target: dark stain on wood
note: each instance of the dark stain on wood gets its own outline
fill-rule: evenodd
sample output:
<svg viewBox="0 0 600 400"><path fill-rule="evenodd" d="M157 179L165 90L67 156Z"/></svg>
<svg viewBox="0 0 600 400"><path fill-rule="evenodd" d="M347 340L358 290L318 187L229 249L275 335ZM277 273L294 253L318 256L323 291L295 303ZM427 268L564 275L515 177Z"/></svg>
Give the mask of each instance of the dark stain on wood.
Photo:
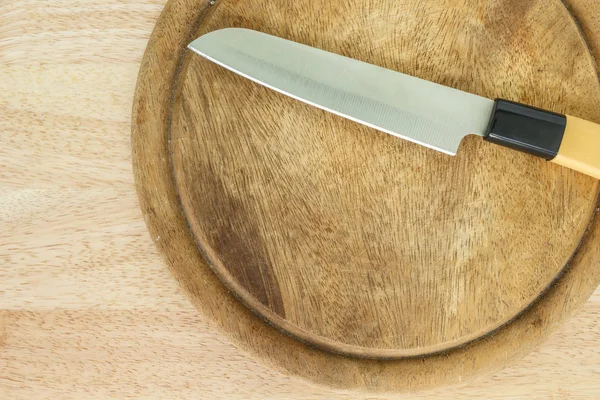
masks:
<svg viewBox="0 0 600 400"><path fill-rule="evenodd" d="M175 180L179 183L178 191L189 220L196 221L206 227L220 227L216 229L206 229L206 242L200 240L198 244L218 274L225 270L231 275L231 279L237 282L257 300L280 317L285 318L285 311L278 283L273 271L266 248L261 240L264 234L255 224L260 219L245 195L235 196L228 189L216 170L215 164L205 157L199 157L205 161L202 168L189 168L185 170L186 179ZM202 144L196 147L193 143L203 142L202 134L196 131L198 124L189 118L195 113L190 112L189 97L183 96L178 99L184 113L177 114L186 121L182 124L189 130L189 141L170 144L172 149L175 145L182 152L193 152L203 148ZM202 115L209 124L215 118L208 99L200 89L198 100L194 106L202 105ZM237 180L244 181L244 169L240 168L236 170ZM191 188L184 185L191 182L198 186ZM211 155L219 158L219 151ZM205 249L209 243L212 251Z"/></svg>

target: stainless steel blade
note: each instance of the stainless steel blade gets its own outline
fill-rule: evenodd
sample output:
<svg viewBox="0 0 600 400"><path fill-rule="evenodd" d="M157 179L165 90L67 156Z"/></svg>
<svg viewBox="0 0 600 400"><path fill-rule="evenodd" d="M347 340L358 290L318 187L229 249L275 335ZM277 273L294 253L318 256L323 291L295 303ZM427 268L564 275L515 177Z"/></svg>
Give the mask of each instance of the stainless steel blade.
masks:
<svg viewBox="0 0 600 400"><path fill-rule="evenodd" d="M492 100L384 68L252 30L237 28L227 28L208 33L193 41L188 47L198 54L232 71L269 88L314 106L387 133L452 155L456 154L461 141L466 135L474 134L483 136L495 105Z"/></svg>

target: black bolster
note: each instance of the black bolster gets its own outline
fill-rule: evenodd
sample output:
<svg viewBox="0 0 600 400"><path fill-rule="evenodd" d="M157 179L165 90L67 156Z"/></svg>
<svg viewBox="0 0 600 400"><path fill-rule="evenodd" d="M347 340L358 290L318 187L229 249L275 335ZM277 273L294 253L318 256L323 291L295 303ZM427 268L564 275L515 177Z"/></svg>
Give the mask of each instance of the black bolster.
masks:
<svg viewBox="0 0 600 400"><path fill-rule="evenodd" d="M486 134L485 140L494 143L543 158L551 161L558 153L566 127L566 116L522 104L501 99L497 99L495 105Z"/></svg>

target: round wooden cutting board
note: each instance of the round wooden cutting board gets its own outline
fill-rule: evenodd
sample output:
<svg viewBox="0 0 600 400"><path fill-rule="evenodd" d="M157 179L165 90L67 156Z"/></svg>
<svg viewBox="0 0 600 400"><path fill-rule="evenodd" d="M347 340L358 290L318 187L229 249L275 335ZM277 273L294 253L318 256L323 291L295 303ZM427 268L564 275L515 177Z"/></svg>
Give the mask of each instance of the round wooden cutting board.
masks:
<svg viewBox="0 0 600 400"><path fill-rule="evenodd" d="M248 351L290 373L335 386L386 390L411 389L455 382L499 367L530 349L584 302L600 281L597 211L599 181L556 165L470 137L465 140L454 158L329 114L258 85L185 50L186 45L201 34L229 26L254 29L491 98L501 97L600 122L600 85L595 65L576 23L560 0L429 0L245 1L223 0L201 4L196 1L171 0L158 23L142 63L134 107L133 134L134 164L140 200L150 230L173 272L196 305Z"/></svg>

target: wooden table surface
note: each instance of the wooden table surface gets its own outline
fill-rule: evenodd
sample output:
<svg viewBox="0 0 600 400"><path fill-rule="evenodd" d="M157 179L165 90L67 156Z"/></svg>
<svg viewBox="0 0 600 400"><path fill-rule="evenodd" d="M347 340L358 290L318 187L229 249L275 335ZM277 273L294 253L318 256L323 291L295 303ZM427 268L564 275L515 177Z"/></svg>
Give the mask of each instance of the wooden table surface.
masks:
<svg viewBox="0 0 600 400"><path fill-rule="evenodd" d="M0 146L0 399L86 398L339 399L362 397L321 388L277 373L237 350L212 324L192 307L162 262L147 231L138 206L131 167L130 127L131 107L139 64L149 36L166 0L9 0L0 2L0 129L2 142ZM597 399L600 392L600 288L583 309L538 349L501 372L458 387L395 397L405 399L479 398L496 399ZM569 4L581 24L597 58L600 54L600 33L592 29L600 17L597 0L569 0ZM363 395L370 399L393 397Z"/></svg>

